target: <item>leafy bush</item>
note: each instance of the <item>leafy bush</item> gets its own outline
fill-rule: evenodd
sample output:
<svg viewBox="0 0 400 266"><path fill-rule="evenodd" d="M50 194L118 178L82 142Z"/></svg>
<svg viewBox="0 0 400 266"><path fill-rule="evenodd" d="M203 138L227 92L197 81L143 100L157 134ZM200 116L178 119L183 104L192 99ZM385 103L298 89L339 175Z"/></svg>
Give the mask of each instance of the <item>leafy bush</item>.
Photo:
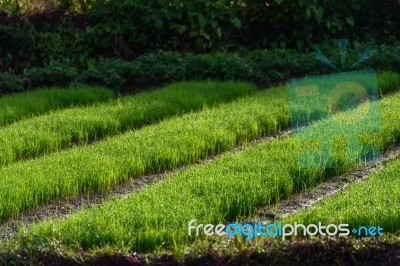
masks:
<svg viewBox="0 0 400 266"><path fill-rule="evenodd" d="M11 92L15 92L22 91L26 89L27 89L27 82L23 78L21 75L16 75L12 73L6 72L4 73L0 73L0 92L1 94L5 94Z"/></svg>
<svg viewBox="0 0 400 266"><path fill-rule="evenodd" d="M69 85L77 76L77 71L74 67L56 62L54 62L43 68L35 67L30 69L26 69L24 72L25 79L27 79L29 86L36 86L34 87L43 86L53 86L51 85L65 86Z"/></svg>
<svg viewBox="0 0 400 266"><path fill-rule="evenodd" d="M397 15L400 11L400 3L396 0L380 1L366 0L350 0L343 3L336 1L298 0L294 1L284 0L232 0L163 0L157 1L135 0L108 1L104 0L10 0L0 2L0 56L6 66L18 71L27 66L43 66L52 61L63 61L66 57L73 64L81 67L91 60L106 57L114 57L126 60L133 60L141 55L160 50L175 50L181 52L245 51L259 49L290 48L310 52L316 44L329 48L331 40L341 37L351 37L351 45L356 46L362 43L398 43L400 23ZM280 72L272 73L279 77Z"/></svg>
<svg viewBox="0 0 400 266"><path fill-rule="evenodd" d="M16 91L32 86L63 86L73 83L103 85L123 93L159 86L171 82L185 80L236 80L253 82L263 87L282 82L289 78L330 73L334 70L315 59L315 53L300 53L294 50L284 49L276 49L272 50L256 50L242 55L238 53L219 52L207 54L199 54L162 51L145 54L132 61L127 61L114 58L104 58L88 61L86 67L77 68L69 63L54 62L46 67L34 67L26 70L18 76L9 73L0 74L1 81L0 89ZM381 71L393 71L400 72L400 46L382 46L372 46L372 57L358 65L354 70L372 68ZM327 57L342 71L352 70L351 65L364 53L368 46L360 46L355 49L350 49L347 53L347 57L344 68L342 70L340 55L336 49L323 50Z"/></svg>
<svg viewBox="0 0 400 266"><path fill-rule="evenodd" d="M80 77L81 81L87 83L98 84L102 84L108 87L118 89L122 87L126 80L126 78L130 76L132 72L132 64L128 62L116 59L110 59L106 60L102 59L95 65L89 65L87 70Z"/></svg>
<svg viewBox="0 0 400 266"><path fill-rule="evenodd" d="M4 71L12 69L18 69L26 67L29 67L31 61L35 61L34 46L34 37L32 34L32 29L29 24L26 23L21 26L13 25L0 25L0 71Z"/></svg>

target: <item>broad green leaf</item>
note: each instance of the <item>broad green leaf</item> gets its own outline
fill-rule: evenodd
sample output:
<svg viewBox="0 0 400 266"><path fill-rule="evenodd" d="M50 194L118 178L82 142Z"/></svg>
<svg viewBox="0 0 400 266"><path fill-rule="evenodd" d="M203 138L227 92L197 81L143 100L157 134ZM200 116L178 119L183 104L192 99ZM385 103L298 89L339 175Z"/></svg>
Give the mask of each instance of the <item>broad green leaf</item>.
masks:
<svg viewBox="0 0 400 266"><path fill-rule="evenodd" d="M217 36L220 38L221 38L222 34L221 28L220 27L216 29Z"/></svg>
<svg viewBox="0 0 400 266"><path fill-rule="evenodd" d="M349 25L354 26L355 24L354 18L351 16L350 16L346 18L346 21Z"/></svg>
<svg viewBox="0 0 400 266"><path fill-rule="evenodd" d="M199 14L198 16L198 20L200 28L204 28L207 22L205 17L203 15Z"/></svg>
<svg viewBox="0 0 400 266"><path fill-rule="evenodd" d="M307 7L306 10L306 14L307 18L310 18L311 16L311 12L312 14L310 7Z"/></svg>
<svg viewBox="0 0 400 266"><path fill-rule="evenodd" d="M235 18L231 19L231 21L237 28L241 28L242 24L240 19L238 18Z"/></svg>
<svg viewBox="0 0 400 266"><path fill-rule="evenodd" d="M316 16L317 21L320 21L322 19L324 11L322 7L316 7L314 10L315 18Z"/></svg>

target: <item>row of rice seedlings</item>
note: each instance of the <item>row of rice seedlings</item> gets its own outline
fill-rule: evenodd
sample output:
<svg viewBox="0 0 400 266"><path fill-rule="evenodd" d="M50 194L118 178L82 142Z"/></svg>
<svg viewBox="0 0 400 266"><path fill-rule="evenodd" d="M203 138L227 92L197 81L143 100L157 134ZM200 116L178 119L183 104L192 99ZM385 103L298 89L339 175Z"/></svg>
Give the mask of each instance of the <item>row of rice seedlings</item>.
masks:
<svg viewBox="0 0 400 266"><path fill-rule="evenodd" d="M400 90L400 78L399 74L391 71L382 71L384 72L379 72L377 76L378 88L380 95L386 95Z"/></svg>
<svg viewBox="0 0 400 266"><path fill-rule="evenodd" d="M84 107L78 107L54 112L27 120L22 121L0 129L0 165L5 165L18 160L32 158L77 144L84 144L131 129L135 129L148 124L154 123L167 117L200 109L204 107L231 100L256 91L256 86L247 83L225 82L184 82L168 86L164 89L141 93L115 100Z"/></svg>
<svg viewBox="0 0 400 266"><path fill-rule="evenodd" d="M244 142L262 135L276 133L282 128L288 127L289 119L284 89L270 89L253 96L245 98L197 113L192 113L162 121L158 124L146 127L136 131L131 131L88 146L81 146L32 160L16 163L0 169L0 218L17 217L24 209L36 207L57 198L76 195L80 193L91 193L95 191L106 191L114 187L122 181L142 174L161 171L194 162L201 158L232 148L235 144ZM149 107L155 108L154 104L149 103ZM202 95L197 97L204 99Z"/></svg>
<svg viewBox="0 0 400 266"><path fill-rule="evenodd" d="M65 219L42 222L28 229L20 231L19 243L28 250L59 247L93 249L110 246L117 250L123 250L145 252L166 249L180 250L195 238L194 233L188 237L188 224L190 220L196 219L195 225L233 222L237 217L251 215L261 206L266 206L303 189L311 187L328 176L341 174L364 160L366 155L363 150L350 145L347 153L347 139L339 137L333 143L333 169L326 168L330 162L322 156L318 162L321 167L311 168L300 168L299 161L306 151L320 147L321 142L317 140L307 140L301 141L288 137L280 139L248 147L240 152L222 155L214 162L190 167L188 170L170 175L163 182L151 184L140 191L123 198L108 201L95 208L90 208L71 215ZM259 123L247 115L246 108L242 107L237 109L230 109L235 114L226 113L226 122L220 120L217 128L212 122L212 112L183 117L184 125L193 125L193 133L181 129L182 123L168 121L165 125L171 126L176 125L174 130L167 132L159 128L165 138L161 142L157 137L156 133L150 134L146 143L147 147L140 156L131 151L134 143L146 144L128 134L124 139L127 149L118 157L120 162L124 161L133 166L139 161L146 162L146 158L152 158L155 165L176 166L172 160L181 158L180 151L185 152L189 155L204 143L234 143L236 133L252 125L256 128ZM382 127L378 132L361 134L360 142L370 144L383 151L400 139L400 112L400 92L391 97L380 101L382 114ZM50 178L36 186L37 178L32 178L30 190L36 192L14 190L15 196L2 196L2 202L9 198L17 199L29 197L29 200L36 201L35 195L44 195L56 188L62 194L62 181L70 189L85 176L85 172L94 169L89 161L71 169L71 177L68 181L56 177L51 173L46 173ZM96 189L117 181L110 175L99 174L105 170L125 176L129 174L122 167L114 168L116 157L93 152L96 161L103 158L102 164L96 164L100 169L93 170L93 175L83 183L89 187L96 181ZM341 126L336 117L315 123L302 131L313 136L317 130L323 133ZM253 102L250 109L260 118L268 116ZM367 129L375 122L371 119L355 125ZM352 117L354 112L350 111L339 115ZM112 142L114 146L120 145L120 140ZM248 137L257 132L249 130ZM198 139L196 131L203 137ZM305 160L315 160L311 156ZM207 135L217 137L208 139ZM10 208L3 204L2 208ZM27 169L27 165L20 168Z"/></svg>
<svg viewBox="0 0 400 266"><path fill-rule="evenodd" d="M113 91L104 88L85 86L79 86L66 89L57 88L47 89L39 89L34 91L19 93L3 96L0 99L0 126L8 125L23 118L30 117L48 112L52 110L69 107L77 105L84 105L107 100L114 97Z"/></svg>
<svg viewBox="0 0 400 266"><path fill-rule="evenodd" d="M400 90L400 75L393 72L382 72L377 75L369 70L365 71L355 71L338 74L308 77L287 82L289 106L291 115L291 123L293 127L303 127L315 121L325 118L338 112L342 112L348 109L351 109L368 99L375 100L382 96ZM301 96L311 96L312 97L303 97Z"/></svg>
<svg viewBox="0 0 400 266"><path fill-rule="evenodd" d="M400 212L399 208L400 192L400 160L398 159L387 165L380 171L373 174L363 181L352 184L335 195L327 197L309 208L297 214L292 215L283 220L284 223L291 223L295 222L307 225L312 223L317 224L320 222L325 225L332 224L348 224L349 229L364 227L368 228L372 226L381 226L383 234L392 233L398 233L400 229ZM364 229L361 231L363 236L368 235Z"/></svg>
<svg viewBox="0 0 400 266"><path fill-rule="evenodd" d="M160 120L169 116L200 109L205 104L212 105L219 102L229 100L252 92L256 89L251 84L235 83L205 82L207 83L181 83L170 86L163 90L154 91L123 98L104 104L84 108L80 107L54 112L50 114L19 122L11 126L0 129L0 165L5 165L18 160L32 158L68 147L74 144L83 144L130 129L134 129ZM313 103L291 106L296 109L292 111L292 124L298 122L302 123L326 117L329 113L325 106L317 99L311 99ZM378 73L378 83L381 90L387 92L398 89L400 82L400 75L390 72ZM271 96L270 101L274 101L278 96L279 100L287 95L281 94ZM364 82L366 87L370 87L370 82L359 79ZM68 98L68 93L63 96L58 96ZM30 102L35 102L33 98ZM40 94L40 91L34 93Z"/></svg>

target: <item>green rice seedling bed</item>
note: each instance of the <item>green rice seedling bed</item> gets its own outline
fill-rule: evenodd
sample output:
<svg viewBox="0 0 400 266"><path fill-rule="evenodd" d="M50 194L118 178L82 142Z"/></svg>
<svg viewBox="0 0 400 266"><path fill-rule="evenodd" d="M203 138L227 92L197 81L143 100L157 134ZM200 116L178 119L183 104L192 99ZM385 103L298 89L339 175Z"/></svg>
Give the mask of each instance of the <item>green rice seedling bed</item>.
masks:
<svg viewBox="0 0 400 266"><path fill-rule="evenodd" d="M299 157L306 150L319 147L318 141L299 141L289 137L280 139L251 146L237 153L222 155L213 162L191 167L187 170L169 176L162 182L153 184L124 198L107 201L96 208L90 208L60 220L42 222L26 230L22 230L19 235L19 243L28 249L65 247L91 249L107 247L117 250L124 250L142 252L152 252L158 250L183 250L195 237L188 237L188 222L196 218L196 224L214 224L232 222L238 217L250 215L260 207L276 202L306 188L311 187L328 176L338 175L354 167L356 163L349 163L345 148L347 143L346 139L338 138L333 145L333 169L325 169L327 161L321 160L321 168L299 168ZM268 125L265 121L267 114L253 102L246 112L244 107L226 110L225 120L217 119L218 127L212 123L212 113L221 112L225 107L181 118L182 123L167 121L158 127L159 136L164 136L162 142L149 133L154 130L150 127L143 132L150 138L146 143L146 150L140 158L132 152L124 156L118 156L120 164L130 161L131 170L136 162L146 163L146 158L153 158L152 164L168 168L177 166L182 160L179 151L184 151L193 160L200 151L192 148L207 143L215 143L214 149L228 148L243 137L254 137L262 128L256 125ZM20 193L14 188L15 199L23 198L38 202L34 195L47 195L56 191L63 192L61 184L71 190L77 182L98 188L120 182L116 175L127 176L135 172L128 173L121 167L112 168L115 158L97 151L96 161L104 158L95 171L90 163L86 171L94 171L90 178L83 179L86 173L80 173L65 181L52 176L48 179L55 182L34 183L41 178L33 178L31 188L37 193ZM400 140L400 112L400 93L372 104L381 104L382 124L381 130L375 133L368 133L361 136L362 142L374 145L382 151L392 147L394 143ZM336 116L316 123L303 130L305 134L314 134L317 130L334 129ZM133 143L144 143L130 135L111 141L115 148L122 139L127 147L133 147ZM5 199L12 198L11 193L1 198L2 209L10 209L9 213L3 212L3 217L18 212L11 209ZM362 160L363 150L352 150L350 155ZM183 129L183 125L192 125L193 131L186 129L175 137L175 130ZM338 115L351 117L355 114L350 111ZM162 127L173 127L174 131L164 131ZM374 200L365 193L365 202ZM362 123L358 126L368 128L369 124ZM114 173L114 176L101 174L100 172ZM61 163L67 160L58 156ZM147 164L140 164L143 170ZM78 169L72 166L72 173ZM259 117L258 123L253 117ZM242 131L241 138L236 137ZM85 154L85 158L90 158L89 154ZM20 169L29 168L22 165ZM85 169L82 164L79 169Z"/></svg>
<svg viewBox="0 0 400 266"><path fill-rule="evenodd" d="M304 224L308 224L321 222L323 224L349 224L348 228L359 228L363 226L367 228L381 226L383 234L399 232L400 228L400 166L400 160L398 159L387 165L380 171L371 175L364 180L350 185L335 195L327 197L311 207L297 214L288 217L283 221L290 223L296 222ZM362 229L362 235L366 235L365 229Z"/></svg>
<svg viewBox="0 0 400 266"><path fill-rule="evenodd" d="M77 107L53 112L49 114L22 121L0 129L0 165L6 165L19 160L33 158L69 147L75 144L83 144L109 136L117 134L130 129L136 129L145 125L157 122L167 117L201 109L205 106L210 106L256 92L255 86L247 83L225 82L183 82L168 86L164 89L141 93L86 107Z"/></svg>
<svg viewBox="0 0 400 266"><path fill-rule="evenodd" d="M272 89L213 108L206 109L198 113L192 113L162 121L158 124L149 126L135 131L129 131L125 133L91 145L74 147L68 150L31 160L15 163L0 169L0 219L16 217L25 209L36 207L55 199L85 193L91 193L97 191L104 192L114 187L123 181L147 173L158 172L194 162L209 155L218 153L231 148L237 144L267 134L277 133L281 128L288 127L289 119L284 90L280 89Z"/></svg>
<svg viewBox="0 0 400 266"><path fill-rule="evenodd" d="M4 126L25 118L43 114L52 110L70 107L80 105L85 105L103 101L110 99L114 97L114 92L108 89L86 86L80 86L80 87L64 89L57 88L47 89L40 89L30 92L18 93L4 96L0 98L0 126Z"/></svg>
<svg viewBox="0 0 400 266"><path fill-rule="evenodd" d="M169 86L162 90L156 90L118 99L88 107L78 107L53 112L49 114L22 121L0 129L0 166L20 160L34 158L50 152L57 151L71 146L75 144L84 144L131 129L137 129L144 125L151 124L171 116L201 109L205 105L210 106L255 92L255 86L246 83L224 82L182 82ZM306 121L323 118L328 115L327 109L318 102L306 103L306 108L300 107L297 111L297 115ZM400 83L400 74L389 72L378 73L378 84L383 91L389 92L397 89ZM283 93L279 93L264 100L268 103L267 108L274 104L275 100L279 102L287 96Z"/></svg>

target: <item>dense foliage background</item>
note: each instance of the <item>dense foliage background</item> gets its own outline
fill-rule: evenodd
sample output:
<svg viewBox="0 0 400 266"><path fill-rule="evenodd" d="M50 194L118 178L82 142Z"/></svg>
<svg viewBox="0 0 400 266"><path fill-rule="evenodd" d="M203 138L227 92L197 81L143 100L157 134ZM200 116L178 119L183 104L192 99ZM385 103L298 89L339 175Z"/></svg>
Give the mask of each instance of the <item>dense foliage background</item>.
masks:
<svg viewBox="0 0 400 266"><path fill-rule="evenodd" d="M154 70L152 65L146 66L142 61L156 65L168 72L173 62L183 60L185 64L194 63L193 70L213 72L211 77L218 76L218 71L229 72L226 68L233 62L239 70L258 61L267 62L281 60L279 56L284 56L283 62L293 55L293 51L283 52L270 52L273 59L265 59L257 50L290 49L307 53L315 51L316 47L323 49L332 48L332 40L339 38L350 38L350 48L359 49L364 44L373 45L386 44L397 46L400 35L400 0L381 1L365 0L334 1L308 0L233 0L161 0L157 1L137 0L112 1L108 0L1 0L0 5L0 69L3 80L0 85L3 90L37 85L54 84L66 85L73 81L80 82L105 80L99 73L104 70L114 71L105 79L116 88L124 87L124 83L130 84L122 73L129 72L134 83L139 87L144 72L151 73L143 79L152 79L155 84L159 81L168 79L165 73L160 76L161 70ZM245 74L252 76L263 75L264 83L271 78L260 69L255 69ZM197 54L206 52L219 54L218 60L205 56L196 57ZM144 56L132 67L125 67L133 64L115 63L115 60L132 61ZM158 59L160 50L179 52L174 54L165 53ZM212 69L217 69L219 63L223 70L209 70L207 64L214 64ZM227 59L220 53L233 52ZM278 69L270 69L269 72L283 72ZM185 72L181 77L191 76ZM246 56L250 51L254 51L251 56ZM18 78L14 75L22 75L23 79ZM292 74L292 70L283 70ZM262 70L266 65L259 65ZM297 73L305 73L298 69Z"/></svg>

